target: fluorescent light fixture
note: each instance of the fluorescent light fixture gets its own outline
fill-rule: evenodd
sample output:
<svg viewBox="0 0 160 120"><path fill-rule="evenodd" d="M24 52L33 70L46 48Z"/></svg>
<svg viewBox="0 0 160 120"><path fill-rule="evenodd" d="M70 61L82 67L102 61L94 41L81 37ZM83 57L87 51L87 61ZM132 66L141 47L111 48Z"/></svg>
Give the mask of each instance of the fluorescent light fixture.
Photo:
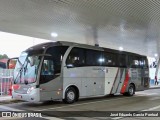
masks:
<svg viewBox="0 0 160 120"><path fill-rule="evenodd" d="M156 57L159 55L156 53L153 55Z"/></svg>
<svg viewBox="0 0 160 120"><path fill-rule="evenodd" d="M58 35L56 32L52 32L51 35L51 36L55 38L59 36Z"/></svg>
<svg viewBox="0 0 160 120"><path fill-rule="evenodd" d="M123 47L119 47L119 50L122 51L123 49Z"/></svg>

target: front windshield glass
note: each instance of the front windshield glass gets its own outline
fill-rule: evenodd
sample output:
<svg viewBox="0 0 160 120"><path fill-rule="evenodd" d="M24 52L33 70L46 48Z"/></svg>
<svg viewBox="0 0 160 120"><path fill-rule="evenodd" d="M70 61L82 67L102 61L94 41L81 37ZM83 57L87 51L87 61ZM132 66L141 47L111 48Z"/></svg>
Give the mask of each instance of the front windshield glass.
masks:
<svg viewBox="0 0 160 120"><path fill-rule="evenodd" d="M21 84L26 83L24 84L32 83L36 81L37 72L38 68L38 66L40 62L41 57L37 55L26 53L28 52L23 52L20 56L16 65L14 72L14 83L23 83Z"/></svg>
<svg viewBox="0 0 160 120"><path fill-rule="evenodd" d="M24 63L26 59L28 54L26 52L22 52L20 56L17 61L14 71L14 81L19 82L20 80L20 73L22 70L22 66Z"/></svg>

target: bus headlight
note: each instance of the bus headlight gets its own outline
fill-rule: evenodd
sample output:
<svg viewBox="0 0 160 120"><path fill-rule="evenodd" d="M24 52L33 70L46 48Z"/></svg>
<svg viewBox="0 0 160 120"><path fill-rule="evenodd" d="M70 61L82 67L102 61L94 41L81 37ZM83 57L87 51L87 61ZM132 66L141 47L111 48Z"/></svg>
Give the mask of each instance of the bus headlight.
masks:
<svg viewBox="0 0 160 120"><path fill-rule="evenodd" d="M33 89L34 91L35 88L33 86L31 87L27 90L27 94L31 93Z"/></svg>

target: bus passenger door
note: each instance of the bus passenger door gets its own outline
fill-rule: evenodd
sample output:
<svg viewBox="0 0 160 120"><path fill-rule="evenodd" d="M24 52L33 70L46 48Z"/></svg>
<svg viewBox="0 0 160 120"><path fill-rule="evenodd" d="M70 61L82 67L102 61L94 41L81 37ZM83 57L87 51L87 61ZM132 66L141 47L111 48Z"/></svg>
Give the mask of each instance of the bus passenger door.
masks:
<svg viewBox="0 0 160 120"><path fill-rule="evenodd" d="M148 62L146 57L143 57L142 62L141 60L142 74L142 79L141 84L143 88L143 90L150 88L149 87L149 73Z"/></svg>
<svg viewBox="0 0 160 120"><path fill-rule="evenodd" d="M54 65L56 65L55 62L52 57L48 56L45 56L43 62L41 70L40 81L39 80L40 88L40 99L41 101L45 100L58 99L62 97L62 95L61 91L57 91L62 88L61 85L62 87L62 82L60 80L59 74L60 75L56 70L56 68L59 68ZM58 92L61 94L57 94L57 92Z"/></svg>
<svg viewBox="0 0 160 120"><path fill-rule="evenodd" d="M142 68L142 75L141 82L142 90L148 89L149 87L149 70L146 68Z"/></svg>

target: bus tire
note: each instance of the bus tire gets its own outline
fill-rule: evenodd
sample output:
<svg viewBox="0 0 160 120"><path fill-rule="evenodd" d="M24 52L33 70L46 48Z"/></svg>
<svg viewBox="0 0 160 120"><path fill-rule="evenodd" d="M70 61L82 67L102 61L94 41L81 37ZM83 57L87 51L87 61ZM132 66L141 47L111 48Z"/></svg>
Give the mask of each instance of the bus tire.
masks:
<svg viewBox="0 0 160 120"><path fill-rule="evenodd" d="M135 89L133 85L131 84L130 83L127 94L129 96L133 96L135 92Z"/></svg>
<svg viewBox="0 0 160 120"><path fill-rule="evenodd" d="M68 104L74 103L75 102L77 97L76 96L76 91L73 87L69 87L69 89L68 87L65 93L65 99L63 101Z"/></svg>

